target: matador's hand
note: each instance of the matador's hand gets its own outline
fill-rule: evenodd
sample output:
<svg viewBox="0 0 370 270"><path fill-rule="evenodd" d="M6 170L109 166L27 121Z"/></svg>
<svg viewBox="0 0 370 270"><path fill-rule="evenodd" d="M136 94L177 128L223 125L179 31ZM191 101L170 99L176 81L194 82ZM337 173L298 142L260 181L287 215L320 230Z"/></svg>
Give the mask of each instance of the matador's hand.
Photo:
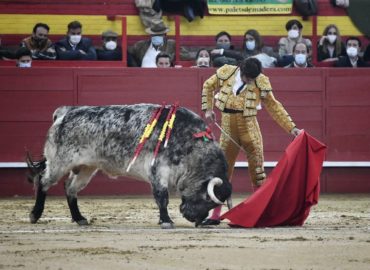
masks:
<svg viewBox="0 0 370 270"><path fill-rule="evenodd" d="M301 129L297 129L299 128L294 127L291 131L290 133L296 137L304 130Z"/></svg>
<svg viewBox="0 0 370 270"><path fill-rule="evenodd" d="M207 110L205 113L206 122L209 123L215 122L216 121L216 117L214 111L212 110Z"/></svg>

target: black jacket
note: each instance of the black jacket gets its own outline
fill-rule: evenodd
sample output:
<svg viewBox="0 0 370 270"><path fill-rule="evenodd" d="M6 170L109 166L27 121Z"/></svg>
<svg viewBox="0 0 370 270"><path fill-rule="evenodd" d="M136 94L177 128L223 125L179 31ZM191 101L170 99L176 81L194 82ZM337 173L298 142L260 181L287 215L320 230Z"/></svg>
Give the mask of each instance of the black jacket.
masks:
<svg viewBox="0 0 370 270"><path fill-rule="evenodd" d="M345 57L339 57L339 60L335 62L335 67L353 67L350 60L348 56L343 56ZM360 58L358 58L357 63L357 67L369 67L370 65L364 61Z"/></svg>
<svg viewBox="0 0 370 270"><path fill-rule="evenodd" d="M98 60L113 61L123 60L122 59L122 49L120 46L116 46L118 47L114 50L107 50L103 48L96 49L97 57Z"/></svg>
<svg viewBox="0 0 370 270"><path fill-rule="evenodd" d="M67 37L66 37L56 43L55 46L57 54L57 58L60 60L96 60L97 58L96 52L94 47L93 47L91 39L83 37L82 38L75 48L73 48L69 42ZM81 53L80 50L84 51L86 54ZM61 49L64 48L65 50Z"/></svg>

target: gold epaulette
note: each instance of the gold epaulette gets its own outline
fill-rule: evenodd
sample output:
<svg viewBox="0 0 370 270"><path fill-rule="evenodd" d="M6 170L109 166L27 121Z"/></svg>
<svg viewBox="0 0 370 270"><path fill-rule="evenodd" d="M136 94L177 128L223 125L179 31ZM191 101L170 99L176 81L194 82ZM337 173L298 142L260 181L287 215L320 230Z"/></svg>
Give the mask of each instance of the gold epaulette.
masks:
<svg viewBox="0 0 370 270"><path fill-rule="evenodd" d="M236 72L238 68L237 66L229 65L226 64L224 65L218 69L217 68L216 74L218 78L219 79L223 81L227 80L228 79Z"/></svg>
<svg viewBox="0 0 370 270"><path fill-rule="evenodd" d="M262 74L258 75L255 81L256 81L256 86L262 91L270 91L272 90L272 86L271 85L268 77L261 73Z"/></svg>

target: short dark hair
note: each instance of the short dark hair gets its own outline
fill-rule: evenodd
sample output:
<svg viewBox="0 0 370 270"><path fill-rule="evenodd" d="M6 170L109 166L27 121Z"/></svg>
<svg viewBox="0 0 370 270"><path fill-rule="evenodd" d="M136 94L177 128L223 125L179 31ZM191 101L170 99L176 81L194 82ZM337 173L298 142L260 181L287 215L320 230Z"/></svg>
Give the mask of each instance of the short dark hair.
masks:
<svg viewBox="0 0 370 270"><path fill-rule="evenodd" d="M361 47L361 41L358 37L352 36L351 36L347 38L346 43L346 47L349 40L357 40L359 44L359 47Z"/></svg>
<svg viewBox="0 0 370 270"><path fill-rule="evenodd" d="M240 65L240 70L241 76L246 76L247 78L251 78L253 79L257 77L262 71L262 66L260 61L256 58L250 57L252 58L247 58L242 61Z"/></svg>
<svg viewBox="0 0 370 270"><path fill-rule="evenodd" d="M49 32L50 29L48 25L44 23L37 23L33 28L33 33L36 33L37 28L41 27L45 29Z"/></svg>
<svg viewBox="0 0 370 270"><path fill-rule="evenodd" d="M287 22L285 27L288 32L293 26L293 25L297 25L300 30L301 28L302 30L303 26L300 21L299 21L295 19L291 20L290 20Z"/></svg>
<svg viewBox="0 0 370 270"><path fill-rule="evenodd" d="M82 28L82 24L78 21L73 21L69 23L68 26L68 30Z"/></svg>
<svg viewBox="0 0 370 270"><path fill-rule="evenodd" d="M309 47L307 46L308 45L302 42L299 42L295 44L294 45L292 50L294 54L295 49L298 44L302 44L306 47L307 55L309 52Z"/></svg>
<svg viewBox="0 0 370 270"><path fill-rule="evenodd" d="M16 52L15 55L17 60L18 59L19 59L24 56L30 56L32 59L32 54L30 50L28 48L24 47L20 47Z"/></svg>
<svg viewBox="0 0 370 270"><path fill-rule="evenodd" d="M168 54L164 52L160 52L156 57L156 59L155 63L157 64L157 63L160 57L161 58L168 58L170 62L171 66L172 66L171 60L171 56Z"/></svg>
<svg viewBox="0 0 370 270"><path fill-rule="evenodd" d="M218 39L222 36L226 35L231 42L231 36L228 32L224 31L222 31L220 32L216 35L215 39L216 43Z"/></svg>

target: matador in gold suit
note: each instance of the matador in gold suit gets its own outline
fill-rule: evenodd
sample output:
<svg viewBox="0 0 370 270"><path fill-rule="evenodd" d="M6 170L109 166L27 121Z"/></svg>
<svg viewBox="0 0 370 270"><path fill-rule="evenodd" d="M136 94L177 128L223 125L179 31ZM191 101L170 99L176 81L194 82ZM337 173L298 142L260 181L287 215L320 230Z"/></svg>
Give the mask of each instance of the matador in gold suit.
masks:
<svg viewBox="0 0 370 270"><path fill-rule="evenodd" d="M234 169L235 162L239 152L238 144L243 148L247 155L250 178L254 187L259 187L265 181L266 177L263 165L264 161L262 136L257 119L257 112L261 107L261 103L274 120L287 132L289 132L296 136L300 131L295 125L291 118L280 102L275 99L273 94L271 85L268 77L261 73L261 64L256 58L250 58L242 61L240 67L228 65L219 68L215 74L205 81L202 92L202 110L206 112L206 118L214 118L213 107L215 106L222 112L221 123L222 131L220 141L220 145L224 152L228 163L228 176L230 180ZM221 207L215 209L211 219L207 219L203 225L218 225Z"/></svg>

